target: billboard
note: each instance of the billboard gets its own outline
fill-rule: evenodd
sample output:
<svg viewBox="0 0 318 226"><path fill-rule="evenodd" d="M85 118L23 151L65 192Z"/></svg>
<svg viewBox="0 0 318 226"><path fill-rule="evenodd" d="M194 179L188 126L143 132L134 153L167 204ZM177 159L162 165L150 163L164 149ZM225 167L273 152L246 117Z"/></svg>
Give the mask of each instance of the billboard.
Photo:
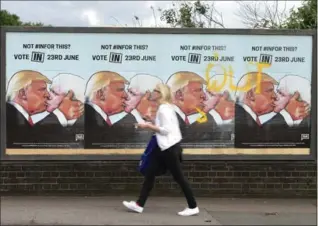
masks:
<svg viewBox="0 0 318 226"><path fill-rule="evenodd" d="M309 155L311 135L312 83L313 36L270 35L184 34L90 33L6 32L5 55L6 63L5 67L6 155L81 155L120 155L141 154L152 133L136 129L133 123L154 120L158 105L151 100L151 95L157 83L167 83L172 91L175 110L180 122L183 138L182 144L186 154L197 155L273 155L277 154L296 155Z"/></svg>

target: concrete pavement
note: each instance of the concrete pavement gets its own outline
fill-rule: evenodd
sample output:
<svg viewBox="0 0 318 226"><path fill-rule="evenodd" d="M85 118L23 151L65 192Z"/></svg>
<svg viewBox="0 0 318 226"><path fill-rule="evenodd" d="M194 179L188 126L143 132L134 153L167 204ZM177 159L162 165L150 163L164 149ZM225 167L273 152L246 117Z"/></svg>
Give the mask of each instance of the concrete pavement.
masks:
<svg viewBox="0 0 318 226"><path fill-rule="evenodd" d="M10 197L6 196L1 198L1 225L316 225L316 219L317 201L308 199L258 199L198 198L198 202L201 212L199 216L189 217L181 217L175 214L186 206L184 198L166 197L150 197L146 207L144 213L140 214L128 212L121 204L123 200L133 200L133 197L54 197L37 197L24 196Z"/></svg>

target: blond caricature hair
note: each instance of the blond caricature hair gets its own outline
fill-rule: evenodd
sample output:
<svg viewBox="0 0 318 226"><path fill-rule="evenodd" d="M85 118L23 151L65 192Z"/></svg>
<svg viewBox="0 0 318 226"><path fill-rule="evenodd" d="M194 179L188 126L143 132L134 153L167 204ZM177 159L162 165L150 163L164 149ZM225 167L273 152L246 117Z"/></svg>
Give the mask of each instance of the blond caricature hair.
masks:
<svg viewBox="0 0 318 226"><path fill-rule="evenodd" d="M112 82L117 81L122 81L126 84L129 84L129 82L122 76L115 72L109 71L100 71L93 74L88 81L86 85L85 95L86 99L87 97L90 101L93 97L95 92L107 86Z"/></svg>
<svg viewBox="0 0 318 226"><path fill-rule="evenodd" d="M7 91L6 97L8 101L10 101L14 99L19 91L24 88L28 86L34 81L43 81L47 83L47 84L51 84L51 81L45 76L39 72L30 70L21 70L13 75L8 82Z"/></svg>
<svg viewBox="0 0 318 226"><path fill-rule="evenodd" d="M172 95L171 90L169 86L165 84L159 83L156 87L159 91L161 95L161 98L159 99L159 103L162 104L166 103L171 104L172 102Z"/></svg>
<svg viewBox="0 0 318 226"><path fill-rule="evenodd" d="M169 77L166 83L171 89L172 92L174 93L183 88L189 84L189 82L199 82L203 84L203 85L207 85L207 82L202 77L197 74L193 72L185 71L180 71L175 73Z"/></svg>
<svg viewBox="0 0 318 226"><path fill-rule="evenodd" d="M243 103L244 101L245 95L246 97L247 92L257 87L257 77L259 73L260 72L251 72L244 74L239 81L237 86L235 95L238 101L239 102ZM261 82L271 82L274 84L272 85L277 85L278 83L275 79L266 73L262 72L261 75ZM248 87L248 90L241 90L237 87Z"/></svg>

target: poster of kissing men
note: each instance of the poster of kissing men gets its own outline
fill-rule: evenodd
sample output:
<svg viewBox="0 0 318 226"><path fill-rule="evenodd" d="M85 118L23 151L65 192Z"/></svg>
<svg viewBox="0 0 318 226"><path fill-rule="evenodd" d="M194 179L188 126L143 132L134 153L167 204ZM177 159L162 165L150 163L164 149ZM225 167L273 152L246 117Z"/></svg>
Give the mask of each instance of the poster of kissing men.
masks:
<svg viewBox="0 0 318 226"><path fill-rule="evenodd" d="M135 127L135 123L144 122L154 122L159 104L153 99L153 93L157 84L164 83L170 86L173 98L173 107L178 118L183 137L182 144L187 154L242 154L259 152L264 154L263 150L302 150L309 154L311 134L310 135L312 56L313 41L311 36L255 35L211 35L100 33L40 33L6 32L6 147L8 153L69 153L104 154L141 154L153 133Z"/></svg>

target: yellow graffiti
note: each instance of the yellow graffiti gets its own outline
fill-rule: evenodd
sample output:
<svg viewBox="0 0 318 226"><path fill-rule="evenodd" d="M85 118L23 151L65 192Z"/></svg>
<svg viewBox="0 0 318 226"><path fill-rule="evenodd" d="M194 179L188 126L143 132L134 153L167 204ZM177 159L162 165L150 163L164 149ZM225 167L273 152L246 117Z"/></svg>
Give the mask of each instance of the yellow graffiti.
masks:
<svg viewBox="0 0 318 226"><path fill-rule="evenodd" d="M230 77L230 81L229 88L231 91L235 91L246 92L252 88L252 83L251 76L248 76L248 81L243 87L239 87L235 85L233 81L234 75L231 65L229 66L230 70L230 74L229 72ZM261 73L257 73L260 74L261 76Z"/></svg>
<svg viewBox="0 0 318 226"><path fill-rule="evenodd" d="M198 108L196 108L196 109L200 115L196 121L199 123L203 123L208 121L207 117L205 112L202 111Z"/></svg>
<svg viewBox="0 0 318 226"><path fill-rule="evenodd" d="M210 72L215 65L211 63L209 64L208 64L205 75L206 76L207 84L207 90L211 92L220 92L222 89L226 84L227 80L227 76L224 76L223 79L223 81L218 87L217 83L219 83L215 80L212 82L211 83ZM223 74L226 75L227 75L227 71L225 67L221 65L220 65L223 70Z"/></svg>
<svg viewBox="0 0 318 226"><path fill-rule="evenodd" d="M226 84L228 76L230 79L229 85L229 89L232 91L242 91L246 92L252 88L252 81L251 76L248 76L248 81L243 87L239 87L235 85L233 80L234 78L234 74L233 69L231 65L229 65L227 70L223 65L209 63L206 68L205 73L205 78L207 82L207 90L211 92L220 92ZM249 65L255 65L257 69L256 89L256 93L260 93L261 91L261 85L263 69L265 68L269 68L271 66L270 64L254 62L249 62ZM218 84L218 81L214 80L212 83L210 73L213 67L219 66L222 68L223 72L223 79L222 83ZM215 54L214 54L214 56L219 56ZM249 74L250 72L246 73Z"/></svg>
<svg viewBox="0 0 318 226"><path fill-rule="evenodd" d="M258 71L257 76L256 87L256 91L254 91L258 94L261 93L261 88L260 83L261 85L262 77L263 69L268 68L272 65L270 64L254 62L249 62L249 65L255 65L257 68L257 73ZM250 79L249 80L250 82Z"/></svg>
<svg viewBox="0 0 318 226"><path fill-rule="evenodd" d="M227 82L227 78L229 77L229 87L230 91L235 91L246 92L250 90L253 86L252 77L251 72L247 72L248 78L247 83L243 86L242 87L238 87L234 82L234 71L231 65L228 66L228 69L222 65L219 64L209 63L206 68L205 73L205 77L207 84L207 90L210 92L219 92L223 89ZM256 66L257 71L256 84L256 88L255 92L258 94L261 93L261 85L263 69L268 68L272 65L271 64L265 63L254 62L250 62L246 65L248 69L248 65L252 65ZM216 66L220 66L222 68L223 72L223 80L219 85L217 80L212 81L210 74L212 69L216 67ZM206 113L197 108L197 110L200 115L198 119L196 120L198 123L202 123L207 121L207 118ZM214 58L215 57L219 57L219 53L213 53Z"/></svg>

